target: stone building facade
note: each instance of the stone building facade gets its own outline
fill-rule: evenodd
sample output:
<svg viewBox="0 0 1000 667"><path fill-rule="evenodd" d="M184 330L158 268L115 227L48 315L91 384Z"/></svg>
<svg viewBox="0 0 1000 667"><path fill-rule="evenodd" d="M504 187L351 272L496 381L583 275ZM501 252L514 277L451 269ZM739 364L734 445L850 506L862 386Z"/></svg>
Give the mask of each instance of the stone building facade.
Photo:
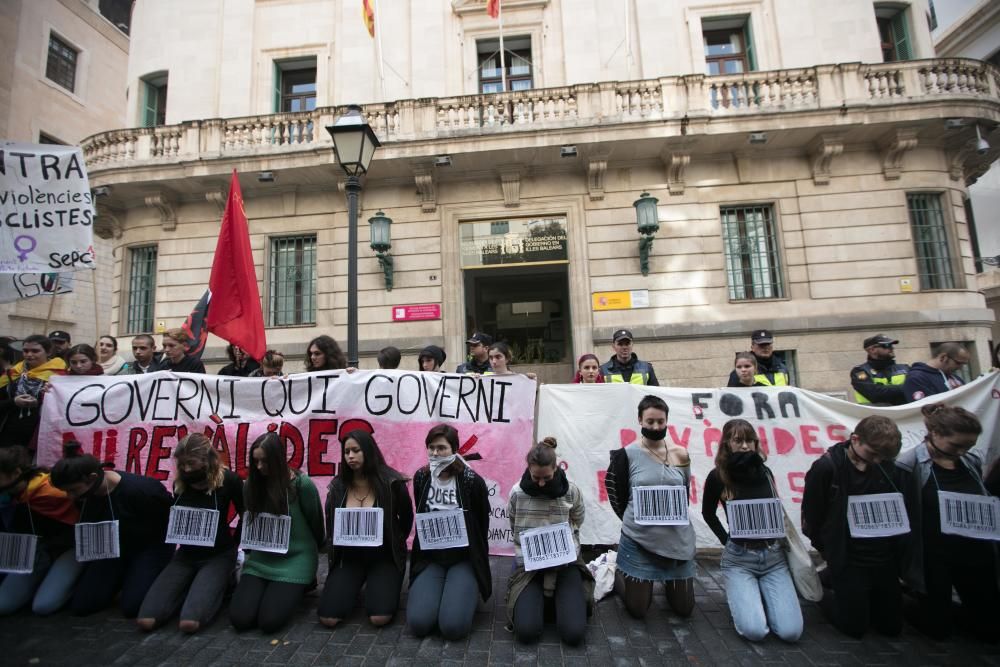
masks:
<svg viewBox="0 0 1000 667"><path fill-rule="evenodd" d="M970 150L971 125L949 129L948 118L977 119L990 129L1000 121L1000 70L978 60L934 58L924 2L683 1L630 0L612 8L600 0L509 0L503 3L506 72L499 72L498 22L487 17L485 0L381 3L380 41L369 37L352 1L279 2L180 0L136 5L129 68L128 124L145 126L96 134L84 141L92 182L113 189L100 211L100 231L116 247L111 329L122 337L180 324L206 287L230 173L240 173L271 347L288 352L296 368L309 338L322 333L346 339L348 221L341 174L325 129L357 101L382 143L363 186L361 224L381 211L392 220L393 290L366 240L359 244L359 313L362 366L374 367L374 352L388 344L402 348L409 368L421 346L438 343L457 364L473 328L497 333L512 343L521 363L547 381L569 381L576 357L591 350L607 359L613 330L631 328L639 356L654 363L662 383L677 386L724 385L736 351L746 349L752 329L772 328L800 387L845 393L849 369L864 357L861 340L879 331L899 338L898 359L923 361L936 341L963 340L973 348L973 374L988 367L994 317L978 290L963 203L968 179L986 169L998 153ZM644 276L634 203L644 192L657 199L658 227ZM206 355L221 363L222 345L215 339Z"/></svg>

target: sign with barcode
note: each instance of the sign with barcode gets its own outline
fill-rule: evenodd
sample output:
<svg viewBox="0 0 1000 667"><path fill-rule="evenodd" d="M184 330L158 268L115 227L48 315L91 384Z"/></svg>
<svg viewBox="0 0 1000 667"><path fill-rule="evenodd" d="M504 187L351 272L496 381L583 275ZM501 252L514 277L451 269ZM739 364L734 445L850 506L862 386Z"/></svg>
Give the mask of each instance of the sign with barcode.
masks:
<svg viewBox="0 0 1000 667"><path fill-rule="evenodd" d="M287 515L276 515L262 512L255 515L248 511L243 516L241 540L241 547L245 550L252 550L284 554L288 552L291 528L291 517Z"/></svg>
<svg viewBox="0 0 1000 667"><path fill-rule="evenodd" d="M383 541L383 508L337 508L335 512L333 544L341 546L357 546L374 547L381 546Z"/></svg>
<svg viewBox="0 0 1000 667"><path fill-rule="evenodd" d="M75 523L75 539L76 561L81 562L120 558L119 524L118 520L93 523Z"/></svg>
<svg viewBox="0 0 1000 667"><path fill-rule="evenodd" d="M23 574L29 574L33 571L37 542L37 536L28 534L6 533L0 533L0 573Z"/></svg>
<svg viewBox="0 0 1000 667"><path fill-rule="evenodd" d="M219 514L218 510L179 506L175 505L171 509L165 542L174 544L210 547L214 546L218 528Z"/></svg>
<svg viewBox="0 0 1000 667"><path fill-rule="evenodd" d="M689 525L688 510L688 495L686 486L638 486L633 488L632 504L634 520L638 525Z"/></svg>
<svg viewBox="0 0 1000 667"><path fill-rule="evenodd" d="M464 547L469 545L463 509L459 509L416 513L416 531L420 541L420 547L424 550L431 550Z"/></svg>
<svg viewBox="0 0 1000 667"><path fill-rule="evenodd" d="M780 499L775 498L766 499L732 500L725 502L730 538L757 540L768 539L776 539L785 537L784 517Z"/></svg>
<svg viewBox="0 0 1000 667"><path fill-rule="evenodd" d="M530 571L563 565L576 561L577 555L572 530L568 522L559 523L532 529L521 532L519 537L526 571Z"/></svg>
<svg viewBox="0 0 1000 667"><path fill-rule="evenodd" d="M910 533L910 526L902 494L898 492L891 493L856 495L848 497L847 515L851 538L867 538L886 537Z"/></svg>
<svg viewBox="0 0 1000 667"><path fill-rule="evenodd" d="M976 539L1000 540L1000 497L942 491L938 491L941 532Z"/></svg>

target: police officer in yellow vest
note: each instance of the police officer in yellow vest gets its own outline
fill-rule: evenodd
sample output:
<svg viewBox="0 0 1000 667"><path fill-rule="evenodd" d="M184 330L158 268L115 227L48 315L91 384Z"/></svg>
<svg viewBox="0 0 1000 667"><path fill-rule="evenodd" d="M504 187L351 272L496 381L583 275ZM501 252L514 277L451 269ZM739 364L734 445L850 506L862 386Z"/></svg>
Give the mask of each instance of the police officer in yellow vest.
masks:
<svg viewBox="0 0 1000 667"><path fill-rule="evenodd" d="M893 346L899 342L887 336L880 334L865 339L863 345L868 357L866 362L853 368L851 372L851 382L855 392L855 400L857 404L892 405L901 405L908 402L902 389L910 366L895 363Z"/></svg>
<svg viewBox="0 0 1000 667"><path fill-rule="evenodd" d="M623 329L616 331L613 335L613 348L615 352L611 359L599 368L605 383L628 383L640 385L659 386L653 367L650 363L639 360L632 350L633 338L632 333L628 330Z"/></svg>
<svg viewBox="0 0 1000 667"><path fill-rule="evenodd" d="M790 378L787 368L782 360L774 355L773 345L774 339L772 332L768 330L757 330L751 333L751 352L757 361L757 372L754 376L755 386L791 386ZM745 386L739 380L734 369L730 376L728 386L733 387Z"/></svg>

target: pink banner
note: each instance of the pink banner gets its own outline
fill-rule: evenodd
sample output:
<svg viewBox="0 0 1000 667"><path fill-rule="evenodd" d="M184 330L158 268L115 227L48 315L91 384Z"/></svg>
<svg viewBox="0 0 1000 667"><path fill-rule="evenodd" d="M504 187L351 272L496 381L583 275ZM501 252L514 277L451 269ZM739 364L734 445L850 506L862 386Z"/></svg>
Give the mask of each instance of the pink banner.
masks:
<svg viewBox="0 0 1000 667"><path fill-rule="evenodd" d="M286 443L289 463L312 477L323 498L341 460L339 438L360 427L371 431L390 466L409 476L428 462L424 439L430 427L446 422L458 429L462 453L473 469L487 481L492 509L490 540L492 554L512 553L506 510L508 494L524 470L524 458L532 443L535 382L519 375L478 377L402 371L336 371L275 378L242 378L162 372L147 375L104 377L56 377L45 399L39 435L38 462L49 467L61 456L61 443L72 438L82 443L85 450L125 471L157 478L170 488L174 470L171 454L178 440L195 431L209 436L229 467L245 478L250 444L265 431L276 431Z"/></svg>

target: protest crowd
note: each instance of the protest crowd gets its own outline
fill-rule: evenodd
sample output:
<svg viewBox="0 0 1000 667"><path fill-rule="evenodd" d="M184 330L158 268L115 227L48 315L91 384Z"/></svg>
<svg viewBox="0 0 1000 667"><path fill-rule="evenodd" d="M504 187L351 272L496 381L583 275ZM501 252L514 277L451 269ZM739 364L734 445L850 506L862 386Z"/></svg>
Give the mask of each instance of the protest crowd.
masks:
<svg viewBox="0 0 1000 667"><path fill-rule="evenodd" d="M407 582L406 622L415 636L467 637L479 602L493 596L488 535L491 511L487 484L462 453L458 431L445 422L412 436L426 445L426 464L415 470L394 470L371 432L361 428L339 433L340 458L323 500L313 480L290 462L283 438L271 430L252 440L239 475L205 433L186 433L172 449L172 494L160 479L113 468L72 439L61 442L62 456L49 468L38 465L36 451L55 444L39 441L42 406L59 376L133 376L163 371L203 375L205 368L185 329L164 332L160 344L149 334L132 338L132 361L125 361L113 336L75 346L65 330L3 341L0 416L0 614L51 614L65 607L81 616L115 605L146 632L177 619L182 632L195 633L213 621L228 601L230 622L239 631L275 632L287 624L305 594L316 587L320 553L330 561L320 598L317 622L335 629L360 600L373 626L391 624ZM997 511L1000 477L974 448L984 431L975 413L941 402L925 402L923 442L901 453L901 432L892 419L878 414L861 419L846 438L815 459L805 476L799 526L788 518L755 426L741 418L723 424L713 467L704 484L701 514L722 547L721 566L734 629L745 639L758 642L770 633L792 643L804 632L799 598L818 602L831 623L848 636L860 637L870 630L894 637L907 621L930 638L947 638L958 628L993 642L1000 623ZM654 585L663 584L668 608L681 619L693 612L696 542L689 514L691 475L689 450L666 438L671 411L663 398L647 394L637 405L638 443L612 451L603 481L608 500L621 522L611 586L632 616L642 619L650 606ZM546 620L554 619L561 640L571 646L586 641L586 620L595 602L595 573L580 556L580 529L586 519L583 493L559 464L557 439L541 433L523 461L520 481L509 490L506 512L515 555L505 594L508 626L520 642L538 641ZM867 358L850 372L858 404L900 405L957 388L970 353L958 343L943 343L929 360L906 366L895 361L892 338L879 334L862 341ZM653 366L636 355L630 330L614 332L611 359L582 355L572 383L659 385ZM759 329L751 334L750 350L736 354L728 384L732 389L789 386L792 378L774 350L774 333ZM456 373L483 379L516 374L509 345L475 331ZM281 351L267 350L259 362L233 344L219 376L281 378L293 372ZM322 334L309 342L304 355L306 373L354 372L334 338ZM418 353L418 373L445 373L446 351L431 344ZM379 369L397 369L402 351L388 346L377 354ZM820 568L806 549L804 536L821 557ZM953 609L953 590L962 603Z"/></svg>

